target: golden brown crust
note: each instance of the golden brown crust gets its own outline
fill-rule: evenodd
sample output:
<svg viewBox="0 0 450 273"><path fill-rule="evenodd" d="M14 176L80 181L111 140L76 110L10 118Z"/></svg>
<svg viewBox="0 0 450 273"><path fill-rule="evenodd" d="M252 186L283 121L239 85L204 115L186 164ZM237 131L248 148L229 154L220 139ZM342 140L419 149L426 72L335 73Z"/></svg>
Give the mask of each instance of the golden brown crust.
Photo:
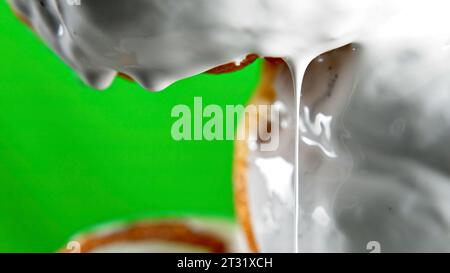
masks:
<svg viewBox="0 0 450 273"><path fill-rule="evenodd" d="M251 64L258 59L259 56L255 54L250 54L246 56L246 58L237 65L234 63L228 63L214 68L207 71L206 73L213 74L220 74L232 72L240 70L246 67ZM265 60L270 63L273 64L283 64L284 62L281 58L267 57L266 56Z"/></svg>
<svg viewBox="0 0 450 273"><path fill-rule="evenodd" d="M31 22L26 18L19 13L19 11L17 11L11 4L10 6L13 13L19 20L20 21L29 27L33 29Z"/></svg>
<svg viewBox="0 0 450 273"><path fill-rule="evenodd" d="M219 66L216 67L207 71L206 73L213 74L219 74L232 72L240 70L253 63L258 57L256 54L248 54L245 59L238 64L232 62Z"/></svg>
<svg viewBox="0 0 450 273"><path fill-rule="evenodd" d="M86 253L91 252L100 247L115 243L123 242L162 241L186 244L207 249L210 253L224 253L229 251L225 242L216 235L206 232L197 231L180 222L156 222L154 223L137 223L123 229L105 234L91 234L82 236L75 240L81 245L80 253ZM71 251L65 249L61 249L60 252L67 253Z"/></svg>
<svg viewBox="0 0 450 273"><path fill-rule="evenodd" d="M259 249L253 230L249 205L248 194L248 181L247 177L248 171L248 156L249 152L247 140L235 140L235 147L233 169L234 192L235 200L235 207L238 219L243 230L250 251L258 253ZM269 105L273 103L276 95L274 87L274 83L277 75L284 63L278 59L270 61L264 61L263 66L262 74L260 82L250 103L256 105L265 104ZM243 130L248 131L248 123L243 120L238 130Z"/></svg>
<svg viewBox="0 0 450 273"><path fill-rule="evenodd" d="M235 208L237 216L244 234L247 241L248 247L251 252L258 252L258 248L255 237L254 237L250 214L248 201L247 182L247 176L248 162L247 164L248 150L247 143L244 141L235 141L235 147L233 173Z"/></svg>

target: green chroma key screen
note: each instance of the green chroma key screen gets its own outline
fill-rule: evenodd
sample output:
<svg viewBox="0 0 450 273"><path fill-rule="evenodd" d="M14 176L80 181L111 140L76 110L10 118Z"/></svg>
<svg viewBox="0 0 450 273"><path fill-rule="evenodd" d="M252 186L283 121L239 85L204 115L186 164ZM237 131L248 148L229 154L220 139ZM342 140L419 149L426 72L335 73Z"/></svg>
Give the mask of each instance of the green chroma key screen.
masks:
<svg viewBox="0 0 450 273"><path fill-rule="evenodd" d="M72 70L66 65L28 28L15 17L5 1L0 1L0 44L2 55L2 64L0 68L0 252L52 252L63 246L72 235L96 225L119 220L129 220L171 215L206 215L230 217L234 215L231 177L232 171L233 143L229 141L174 141L171 136L171 128L174 120L171 116L172 106L179 104L193 105L195 96L203 96L203 104L246 104L257 83L261 67L260 60L241 71L219 75L200 75L181 81L158 93L148 92L136 84L120 78L116 79L112 87L102 92L89 88L80 81Z"/></svg>

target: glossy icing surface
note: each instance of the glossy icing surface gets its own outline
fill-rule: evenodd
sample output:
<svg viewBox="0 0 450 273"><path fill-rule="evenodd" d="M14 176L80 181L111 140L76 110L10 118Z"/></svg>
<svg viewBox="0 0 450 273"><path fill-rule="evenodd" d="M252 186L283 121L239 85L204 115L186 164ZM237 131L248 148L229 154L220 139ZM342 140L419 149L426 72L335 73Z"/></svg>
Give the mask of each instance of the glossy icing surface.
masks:
<svg viewBox="0 0 450 273"><path fill-rule="evenodd" d="M15 10L29 21L41 37L89 84L100 89L108 87L118 72L125 73L149 90L159 90L178 80L252 53L285 58L291 69L283 71L277 90L280 102L285 104L290 123L282 135L283 143L279 150L269 155L251 154L250 181L266 180L266 188L251 189L250 198L253 202L254 222L268 216L259 205L266 192L279 203L269 203L268 209L277 212L284 220L280 222L256 222L263 251L364 251L368 241L378 241L385 251L448 251L450 221L449 144L450 135L449 90L450 37L447 1L407 1L403 0L381 1L323 0L307 1L285 0L194 0L188 1L166 0L133 0L127 1L81 0L80 5L61 0L10 0ZM354 66L352 57L347 57L336 70L317 65L315 72L308 76L307 65L319 55L350 43L358 44L358 65ZM269 174L267 166L279 166L277 175ZM298 233L298 240L292 238L292 232ZM298 111L301 118L295 120Z"/></svg>

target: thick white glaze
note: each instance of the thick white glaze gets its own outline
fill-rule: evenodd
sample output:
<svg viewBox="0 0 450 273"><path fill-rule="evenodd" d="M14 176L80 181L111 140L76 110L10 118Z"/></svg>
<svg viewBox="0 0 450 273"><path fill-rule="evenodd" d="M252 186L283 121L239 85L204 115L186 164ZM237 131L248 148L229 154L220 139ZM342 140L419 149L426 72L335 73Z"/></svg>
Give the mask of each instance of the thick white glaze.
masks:
<svg viewBox="0 0 450 273"><path fill-rule="evenodd" d="M75 1L57 0L30 1L26 0L11 0L13 5L17 11L29 20L37 31L52 48L70 65L75 69L86 82L98 88L106 88L111 82L116 72L123 72L131 76L149 90L159 90L180 79L194 75L219 65L244 56L250 52L265 56L277 56L292 59L293 63L300 62L309 57L356 40L361 32L365 32L375 24L376 17L384 17L386 12L380 9L381 15L377 14L378 1L369 1L335 0L298 1L294 0L218 0L214 1L206 0L181 1L177 0L141 0L119 1L97 0L81 0L79 6L69 4Z"/></svg>
<svg viewBox="0 0 450 273"><path fill-rule="evenodd" d="M447 106L450 100L449 55L443 48L430 45L426 51L412 43L409 47L380 45L377 52L385 52L387 58L377 58L361 49L344 53L339 49L316 58L311 64L305 75L301 108L300 175L299 252L369 252L373 243L379 244L382 252L450 252L450 149L450 112ZM277 151L271 153L254 150L250 152L248 176L251 217L258 243L262 251L275 251L292 247L285 234L292 234L292 197L282 198L289 195L289 189L281 193L271 190L276 186L280 191L280 173L281 165L295 166L295 154L291 147L295 137L295 128L292 124L292 118L295 114L294 88L288 69L284 68L279 74L276 84L277 97L274 104L281 105L289 126L280 129L280 140L282 144ZM332 118L330 122L320 122L320 132L314 130L322 117ZM327 123L330 134L326 138ZM258 164L262 159L266 164Z"/></svg>
<svg viewBox="0 0 450 273"><path fill-rule="evenodd" d="M70 5L64 0L10 0L17 11L28 20L49 45L89 84L100 89L108 88L117 72L127 73L147 89L159 90L178 80L204 71L249 53L286 58L294 78L293 86L288 87L291 104L294 90L299 95L305 70L310 60L324 52L352 42L362 47L357 77L350 77L335 99L305 101L302 107L291 105L291 116L296 116L295 111L309 109L311 120L322 113L334 119L330 139L311 139L311 134L299 124L301 135L294 129L287 130L285 139L291 140L276 153L295 166L299 165L294 151L300 148L304 164L294 176L301 175L300 195L299 251L363 251L367 241L379 241L387 251L449 250L447 245L450 217L447 140L450 136L449 129L450 114L447 107L450 82L446 77L449 71L450 36L447 1L415 1L397 0L383 1L327 0L302 1L292 0L193 0L189 1L167 0L131 0L127 1L81 0L81 6ZM268 242L262 251L293 250L288 234L281 229L277 231L281 236L279 241L263 234L259 236ZM275 210L294 210L295 193L282 194L284 207ZM293 149L294 139L299 140L297 149ZM286 220L293 214L286 211Z"/></svg>

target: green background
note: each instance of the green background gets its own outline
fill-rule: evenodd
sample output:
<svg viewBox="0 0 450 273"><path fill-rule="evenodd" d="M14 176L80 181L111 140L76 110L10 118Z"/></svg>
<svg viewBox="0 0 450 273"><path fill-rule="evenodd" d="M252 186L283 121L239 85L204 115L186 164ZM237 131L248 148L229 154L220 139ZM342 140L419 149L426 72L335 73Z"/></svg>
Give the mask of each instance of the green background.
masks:
<svg viewBox="0 0 450 273"><path fill-rule="evenodd" d="M208 141L175 142L170 135L172 125L171 110L175 104L193 105L193 96L203 96L203 104L245 104L257 82L260 69L260 60L242 71L221 75L200 75L179 82L159 93L148 92L136 84L117 78L112 87L102 93L85 86L69 68L45 46L34 33L16 19L5 2L0 1L0 45L1 53L0 80L0 252L51 252L62 246L73 234L96 225L122 219L128 220L165 215L208 215L233 217L231 178L233 142L227 141Z"/></svg>

